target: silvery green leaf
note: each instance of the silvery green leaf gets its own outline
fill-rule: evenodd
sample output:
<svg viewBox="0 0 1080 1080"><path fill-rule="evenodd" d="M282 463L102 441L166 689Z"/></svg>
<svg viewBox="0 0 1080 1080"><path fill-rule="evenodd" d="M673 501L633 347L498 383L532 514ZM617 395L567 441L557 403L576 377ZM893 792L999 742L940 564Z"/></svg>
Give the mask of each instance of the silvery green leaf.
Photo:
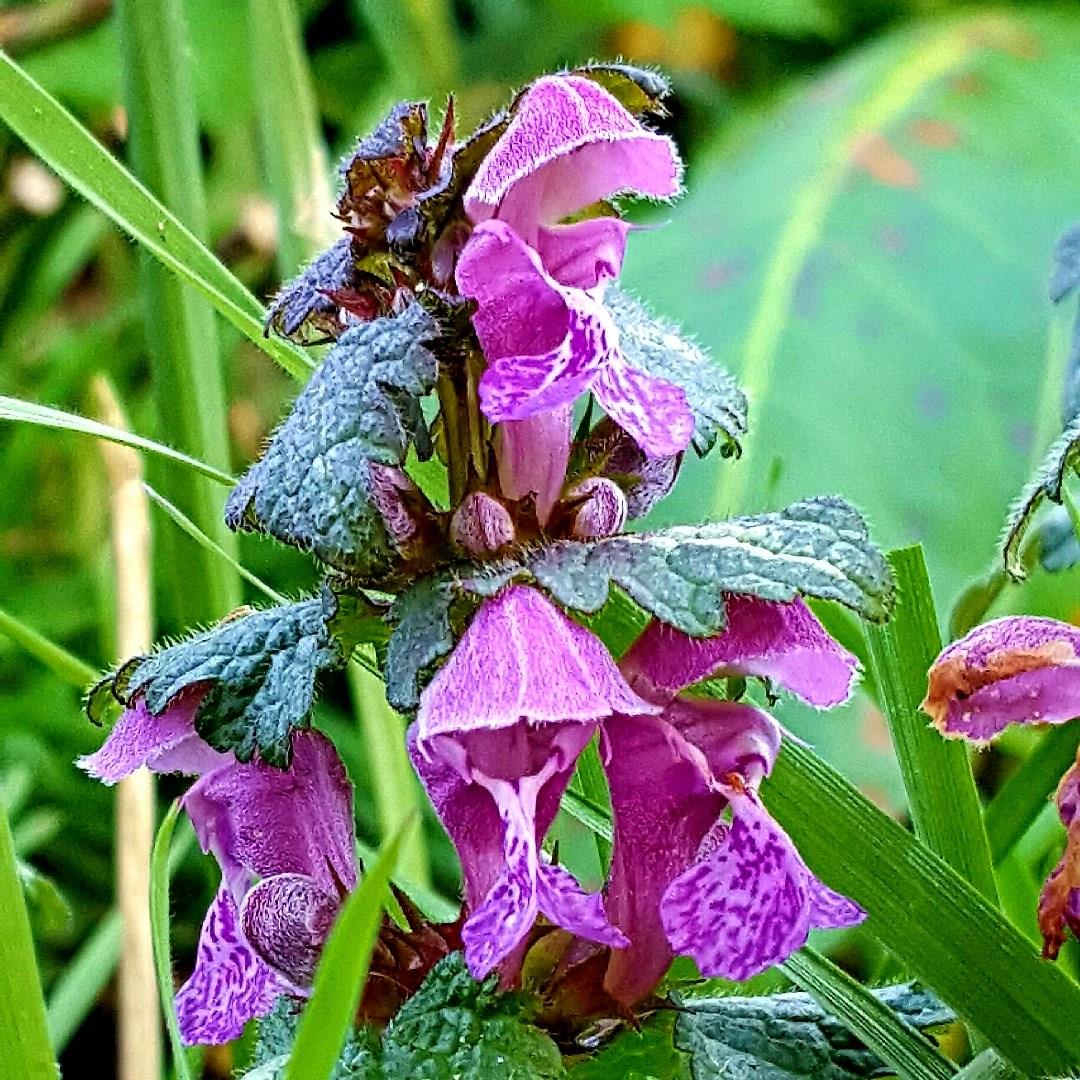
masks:
<svg viewBox="0 0 1080 1080"><path fill-rule="evenodd" d="M376 505L373 463L392 466L401 465L411 444L422 459L431 454L430 438L419 400L434 387L437 361L425 344L437 334L436 322L416 303L400 315L357 325L345 332L294 404L290 414L273 435L262 458L250 468L229 497L225 515L230 527L263 532L284 542L313 552L319 559L362 580L376 579L394 565L400 554Z"/></svg>
<svg viewBox="0 0 1080 1080"><path fill-rule="evenodd" d="M592 541L559 541L525 554L518 563L563 606L588 613L597 612L607 600L612 582L622 588L636 603L660 619L693 636L709 636L725 627L724 593L734 593L787 602L799 596L839 602L872 622L887 619L893 596L893 580L884 558L870 541L865 521L847 502L835 497L822 497L795 503L783 511Z"/></svg>
<svg viewBox="0 0 1080 1080"><path fill-rule="evenodd" d="M454 589L448 578L440 575L431 575L422 579L397 598L388 617L395 627L388 641L385 668L386 697L391 706L402 713L414 709L418 702L423 674L451 651L455 642L450 621L450 610L454 597Z"/></svg>
<svg viewBox="0 0 1080 1080"><path fill-rule="evenodd" d="M826 1014L808 993L782 993L753 998L737 997L686 1000L677 1017L674 1036L675 1046L689 1054L692 1080L711 1080L721 1076L735 1080L858 1080L889 1073L882 1061L862 1044L840 1021ZM874 992L916 1030L944 1025L954 1020L954 1014L931 993L908 983Z"/></svg>
<svg viewBox="0 0 1080 1080"><path fill-rule="evenodd" d="M739 454L739 440L747 431L747 399L733 378L672 324L651 315L638 301L615 287L607 291L606 302L619 332L621 349L630 366L674 383L683 388L695 420L693 447L700 456L709 453L719 436L723 438L722 452L726 456Z"/></svg>

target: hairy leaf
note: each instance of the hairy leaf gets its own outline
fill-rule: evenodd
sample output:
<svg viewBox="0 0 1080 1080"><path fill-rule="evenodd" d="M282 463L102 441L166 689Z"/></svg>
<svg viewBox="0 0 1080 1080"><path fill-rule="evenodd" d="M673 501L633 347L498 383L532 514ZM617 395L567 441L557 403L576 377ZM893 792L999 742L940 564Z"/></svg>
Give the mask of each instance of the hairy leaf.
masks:
<svg viewBox="0 0 1080 1080"><path fill-rule="evenodd" d="M691 1076L696 1080L711 1080L716 1076L748 1077L763 1080L857 1080L887 1072L879 1058L859 1042L841 1022L826 1014L810 995L803 993L783 993L754 998L732 997L686 1001L676 1020L675 1045L691 1055ZM930 992L907 984L875 990L875 994L918 1031L952 1022L955 1015Z"/></svg>
<svg viewBox="0 0 1080 1080"><path fill-rule="evenodd" d="M553 1080L565 1076L561 1055L549 1037L526 1021L520 996L498 992L493 978L478 983L468 972L460 953L454 953L435 967L421 989L407 1001L384 1033L381 1044L376 1033L366 1028L350 1038L332 1075L332 1080L484 1080ZM277 1080L284 1075L284 1061L291 1048L296 1026L296 1010L280 1002L276 1011L259 1023L259 1043L254 1059L255 1067L244 1080Z"/></svg>
<svg viewBox="0 0 1080 1080"><path fill-rule="evenodd" d="M638 301L618 289L609 289L606 297L609 310L619 330L621 349L628 362L634 367L677 384L684 389L695 420L693 446L700 457L712 449L718 437L723 437L722 453L726 456L739 455L739 440L747 431L747 399L733 378L672 324L649 314Z"/></svg>
<svg viewBox="0 0 1080 1080"><path fill-rule="evenodd" d="M416 707L419 699L421 675L452 650L454 641L450 620L450 608L454 598L454 588L445 576L431 575L419 581L397 599L390 613L390 619L395 625L387 646L385 677L387 700L394 709L405 713Z"/></svg>
<svg viewBox="0 0 1080 1080"><path fill-rule="evenodd" d="M196 730L216 749L234 752L239 761L248 761L257 750L263 761L284 768L291 757L291 731L308 727L319 673L344 663L345 657L327 629L327 605L324 599L312 599L235 616L206 631L144 657L129 661L89 699L90 714L100 713L105 687L126 706L141 695L152 713L161 712L185 689L206 687L195 717Z"/></svg>
<svg viewBox="0 0 1080 1080"><path fill-rule="evenodd" d="M585 77L599 84L621 103L631 113L638 114L650 112L662 114L666 112L662 101L671 94L671 85L664 75L656 70L619 63L593 63L574 69L570 74Z"/></svg>
<svg viewBox="0 0 1080 1080"><path fill-rule="evenodd" d="M1020 580L1026 577L1027 571L1022 558L1020 548L1025 533L1040 505L1046 498L1061 505L1063 498L1063 487L1067 473L1080 465L1080 417L1076 417L1066 428L1051 447L1035 476L1025 488L1009 512L1003 544L1003 554L1006 570L1013 578Z"/></svg>
<svg viewBox="0 0 1080 1080"><path fill-rule="evenodd" d="M399 316L356 325L342 335L271 440L262 458L248 471L230 495L225 514L230 527L264 532L282 541L312 551L321 561L366 580L395 563L400 553L377 505L379 476L373 465L400 465L412 443L421 459L431 455L431 443L418 400L434 386L437 362L425 344L438 332L434 320L416 303Z"/></svg>
<svg viewBox="0 0 1080 1080"><path fill-rule="evenodd" d="M870 542L865 522L849 504L834 496L797 502L783 511L594 541L559 541L526 554L516 566L527 571L563 606L593 614L606 603L612 582L619 585L637 604L664 621L695 637L713 635L725 627L724 593L738 593L782 602L800 596L840 602L870 621L884 621L891 606L893 583L886 561ZM505 578L463 582L465 586L483 596L514 572L510 567Z"/></svg>

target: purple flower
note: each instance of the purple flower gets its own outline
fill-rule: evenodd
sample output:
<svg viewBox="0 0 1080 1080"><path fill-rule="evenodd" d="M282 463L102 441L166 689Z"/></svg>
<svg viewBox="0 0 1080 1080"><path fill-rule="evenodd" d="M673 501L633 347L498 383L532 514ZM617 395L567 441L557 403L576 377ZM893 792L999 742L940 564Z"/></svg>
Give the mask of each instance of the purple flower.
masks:
<svg viewBox="0 0 1080 1080"><path fill-rule="evenodd" d="M618 332L602 300L603 289L621 270L629 224L607 213L566 224L565 219L625 191L662 199L677 194L682 166L670 140L646 128L601 87L580 76L550 76L536 81L520 99L508 128L480 166L464 198L465 210L475 227L457 262L456 279L461 292L479 303L473 322L488 363L479 387L482 411L490 421L510 428L499 451L503 493L517 499L516 491L534 491L543 524L565 475L571 404L590 389L608 413L652 456L674 455L687 447L694 429L684 390L629 366L619 350ZM531 455L520 452L523 445L533 445Z"/></svg>
<svg viewBox="0 0 1080 1080"><path fill-rule="evenodd" d="M569 620L534 589L512 585L482 605L449 660L425 690L409 737L412 760L461 857L469 917L462 931L466 957L472 973L480 978L509 959L505 972L517 967L515 955L539 913L585 939L619 947L627 942L607 921L599 894L587 895L565 870L548 862L540 848L580 753L594 733L598 721L616 712L643 716L659 710L630 691L607 651L595 637Z"/></svg>
<svg viewBox="0 0 1080 1080"><path fill-rule="evenodd" d="M469 966L479 977L498 965L509 982L519 967L526 937L538 913L588 941L613 947L605 988L628 1006L644 997L659 981L676 952L692 955L704 974L743 979L784 958L803 944L811 927L847 926L861 920L863 911L816 880L757 798L756 786L770 770L780 742L780 729L768 715L749 705L678 697L675 692L707 675L745 673L774 679L816 704L832 704L848 696L856 661L829 638L803 603L779 604L730 597L728 631L704 643L653 623L617 669L603 645L531 588L512 585L482 606L449 660L425 691L409 738L414 763L461 857L469 915L463 934ZM603 900L584 894L566 872L547 863L539 849L582 749L598 729L611 792L616 831L611 873Z"/></svg>
<svg viewBox="0 0 1080 1080"><path fill-rule="evenodd" d="M679 690L706 677L740 674L767 678L821 707L837 704L849 695L857 667L855 659L831 639L801 600L780 604L729 595L726 632L709 639L693 639L654 620L619 664L631 687L665 707L660 717L616 718L604 724L606 764L615 824L615 839L605 905L610 919L632 939L630 949L612 954L604 986L612 996L629 1005L641 999L657 984L676 953L693 957L703 975L743 980L781 961L804 944L810 929L851 926L865 917L861 909L820 882L805 865L788 836L768 814L757 795L758 784L772 770L782 732L771 716L749 704L676 696Z"/></svg>
<svg viewBox="0 0 1080 1080"><path fill-rule="evenodd" d="M1080 628L1049 618L1015 615L987 622L945 648L930 668L927 694L922 706L945 737L959 737L977 745L985 745L1012 724L1039 723L1061 724L1080 715ZM1043 887L1038 911L1039 925L1044 939L1043 956L1055 959L1063 943L1066 928L1080 937L1080 757L1062 778L1055 799L1068 838L1063 855Z"/></svg>
<svg viewBox="0 0 1080 1080"><path fill-rule="evenodd" d="M140 697L122 714L102 748L78 763L92 775L112 784L144 765L157 772L179 772L200 777L182 799L204 851L213 852L222 870L223 882L203 922L193 973L175 995L181 1035L186 1043L224 1043L239 1036L248 1020L269 1014L280 994L305 995L319 955L344 894L356 885L351 788L331 743L318 732L295 733L291 765L284 771L256 761L242 763L210 747L195 731L194 718L202 691L179 694L160 714L151 714Z"/></svg>
<svg viewBox="0 0 1080 1080"><path fill-rule="evenodd" d="M237 1037L247 1020L267 1013L281 992L302 996L310 986L321 949L344 896L356 883L351 786L331 743L317 731L294 734L292 762L285 771L257 762L229 764L203 776L182 800L204 851L213 852L221 867L224 883L203 925L194 972L177 994L176 1007L185 1042L223 1042Z"/></svg>

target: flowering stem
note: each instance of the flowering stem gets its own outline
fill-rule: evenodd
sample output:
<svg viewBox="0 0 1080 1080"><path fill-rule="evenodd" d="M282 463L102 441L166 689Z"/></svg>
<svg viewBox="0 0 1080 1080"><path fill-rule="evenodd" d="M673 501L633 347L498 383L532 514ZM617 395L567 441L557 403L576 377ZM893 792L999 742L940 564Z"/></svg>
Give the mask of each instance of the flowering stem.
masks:
<svg viewBox="0 0 1080 1080"><path fill-rule="evenodd" d="M453 376L441 365L436 388L440 406L451 505L456 505L467 491L469 446L467 416L462 416L459 391Z"/></svg>

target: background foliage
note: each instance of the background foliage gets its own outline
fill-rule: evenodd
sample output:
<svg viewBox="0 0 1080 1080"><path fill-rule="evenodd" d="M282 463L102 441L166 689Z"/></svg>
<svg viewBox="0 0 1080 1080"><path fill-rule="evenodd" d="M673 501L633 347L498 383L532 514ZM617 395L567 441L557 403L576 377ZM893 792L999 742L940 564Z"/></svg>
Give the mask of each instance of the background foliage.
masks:
<svg viewBox="0 0 1080 1080"><path fill-rule="evenodd" d="M643 215L624 279L656 311L682 321L751 394L751 433L743 461L693 463L657 516L666 523L778 507L804 495L840 491L863 509L883 546L922 541L941 615L992 561L1005 508L1058 430L1070 313L1052 314L1045 292L1053 240L1079 213L1080 10L1071 4L980 7L939 0L708 0L704 3L543 0L184 0L180 3L59 0L0 6L0 44L138 174L262 301L333 231L325 212L328 166L398 98L456 91L465 128L539 71L617 55L666 68L679 95L670 126L689 162L686 200ZM133 428L237 474L245 468L295 392L295 383L188 290L146 259L100 213L71 194L6 128L0 131L0 394L100 417L94 379L108 377ZM18 858L43 874L30 906L53 1032L67 1077L98 1076L112 1053L114 1004L107 979L116 939L111 862L112 796L70 765L101 738L79 715L77 664L68 683L0 635L0 791ZM0 610L97 668L116 659L105 468L95 441L21 424L0 425ZM358 835L371 847L390 834L412 784L392 751L399 729L361 670L325 691L317 719L334 737L357 784ZM1008 836L1017 788L1001 787L1037 741L1025 733L975 761L982 796L1013 798L988 812L1000 901L1023 935L1035 938L1035 890L1061 839L1045 796L1057 774L1049 768ZM163 636L262 596L158 509L154 509L156 630ZM877 804L904 819L908 804L882 712L866 697L824 720L784 703L780 715ZM236 540L215 525L224 488L148 459L149 482L276 591L292 596L314 582L308 561L252 536ZM173 882L175 964L185 970L215 874L209 862L187 853ZM456 895L454 863L438 828L429 820L402 849L402 871L445 898ZM1074 571L1006 590L996 607L1072 616L1080 596ZM838 957L860 977L883 979L897 966L861 931L841 943ZM591 840L577 821L559 822L560 842L587 871ZM156 11L187 23L185 50ZM227 1076L232 1062L220 1054L204 1063L209 1076ZM1055 753L1067 762L1078 736L1061 731ZM188 382L165 382L162 371L186 371Z"/></svg>

